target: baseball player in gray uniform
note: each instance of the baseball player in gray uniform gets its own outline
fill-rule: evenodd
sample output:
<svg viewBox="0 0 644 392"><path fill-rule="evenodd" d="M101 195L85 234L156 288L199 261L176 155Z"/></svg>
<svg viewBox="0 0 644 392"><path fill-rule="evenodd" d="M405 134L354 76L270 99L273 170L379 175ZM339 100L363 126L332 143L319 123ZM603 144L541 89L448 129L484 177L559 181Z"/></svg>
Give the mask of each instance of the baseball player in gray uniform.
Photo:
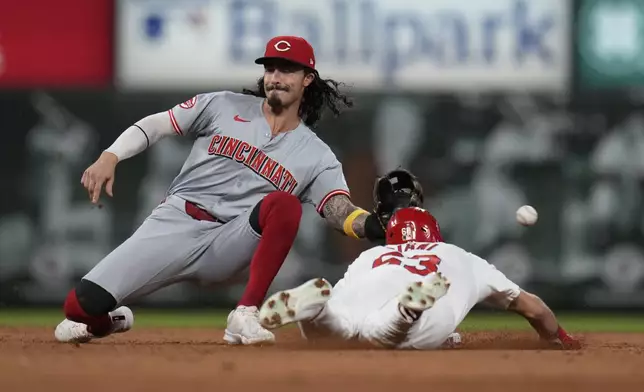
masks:
<svg viewBox="0 0 644 392"><path fill-rule="evenodd" d="M384 239L384 230L374 215L352 204L342 168L331 149L312 131L325 108L338 115L342 106L351 106L352 102L338 91L338 82L321 79L317 71L313 48L302 37L278 36L267 42L265 54L255 62L264 66L264 75L257 83L257 90L235 93L226 91L200 94L168 110L145 117L124 131L83 174L81 181L93 203L98 203L103 189L111 197L117 163L143 151L163 137L174 135L194 138L194 145L180 172L170 186L165 199L129 238L100 261L69 293L64 304L65 319L56 327L55 336L58 341L79 343L129 330L133 324L133 312L124 305L171 284L186 281L208 284L225 282L248 269L249 280L237 307L229 313L224 339L231 344L273 343L274 335L259 324L258 309L295 240L302 212L301 203L312 203L331 226L349 236L377 241Z"/></svg>

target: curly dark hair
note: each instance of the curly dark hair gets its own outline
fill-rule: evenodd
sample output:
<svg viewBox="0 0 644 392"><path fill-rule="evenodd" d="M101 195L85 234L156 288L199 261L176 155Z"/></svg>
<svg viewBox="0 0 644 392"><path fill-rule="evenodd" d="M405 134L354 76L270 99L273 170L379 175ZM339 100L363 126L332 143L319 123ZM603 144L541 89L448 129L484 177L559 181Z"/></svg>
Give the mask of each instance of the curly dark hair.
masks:
<svg viewBox="0 0 644 392"><path fill-rule="evenodd" d="M304 72L313 73L315 77L312 83L305 88L302 101L299 108L299 116L306 125L311 128L315 128L322 117L323 112L325 107L336 117L340 115L342 111L342 106L349 108L353 108L353 100L349 97L339 91L339 87L345 84L331 79L321 79L317 71L308 69ZM252 95L257 97L266 98L266 93L264 87L264 78L260 77L257 82L257 90L243 89L244 94Z"/></svg>

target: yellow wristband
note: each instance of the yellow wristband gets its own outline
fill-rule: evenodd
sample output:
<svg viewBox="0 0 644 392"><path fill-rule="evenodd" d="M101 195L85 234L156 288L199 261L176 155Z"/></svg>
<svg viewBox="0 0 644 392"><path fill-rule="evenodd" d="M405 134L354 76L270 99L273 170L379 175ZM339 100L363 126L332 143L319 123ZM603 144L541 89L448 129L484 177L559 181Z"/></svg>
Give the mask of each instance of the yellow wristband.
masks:
<svg viewBox="0 0 644 392"><path fill-rule="evenodd" d="M352 226L355 219L359 216L363 214L368 212L362 209L358 209L354 211L345 219L345 220L343 224L343 232L349 236L356 238L359 238L354 231Z"/></svg>

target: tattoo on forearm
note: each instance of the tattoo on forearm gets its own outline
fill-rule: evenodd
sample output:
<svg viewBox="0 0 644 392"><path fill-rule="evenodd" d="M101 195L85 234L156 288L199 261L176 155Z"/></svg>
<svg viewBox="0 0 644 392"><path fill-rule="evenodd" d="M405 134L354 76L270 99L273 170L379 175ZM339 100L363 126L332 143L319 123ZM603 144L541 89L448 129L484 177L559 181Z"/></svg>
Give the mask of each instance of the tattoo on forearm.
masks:
<svg viewBox="0 0 644 392"><path fill-rule="evenodd" d="M324 219L335 229L343 232L343 224L347 217L358 208L350 200L347 195L337 195L330 198L325 204L323 208ZM357 236L364 239L365 233L365 221L368 214L363 214L355 218L352 227Z"/></svg>
<svg viewBox="0 0 644 392"><path fill-rule="evenodd" d="M353 221L353 223L352 227L354 231L359 238L365 238L365 224L366 218L369 214L363 214L359 216Z"/></svg>

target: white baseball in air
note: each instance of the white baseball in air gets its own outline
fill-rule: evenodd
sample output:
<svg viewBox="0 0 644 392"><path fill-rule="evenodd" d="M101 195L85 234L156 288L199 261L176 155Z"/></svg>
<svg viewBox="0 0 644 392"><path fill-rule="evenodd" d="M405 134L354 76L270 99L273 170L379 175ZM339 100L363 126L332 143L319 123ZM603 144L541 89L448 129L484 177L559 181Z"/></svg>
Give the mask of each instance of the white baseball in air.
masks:
<svg viewBox="0 0 644 392"><path fill-rule="evenodd" d="M535 208L529 205L525 205L521 207L516 211L516 218L518 223L524 226L529 226L533 225L537 222L538 218L538 214Z"/></svg>

